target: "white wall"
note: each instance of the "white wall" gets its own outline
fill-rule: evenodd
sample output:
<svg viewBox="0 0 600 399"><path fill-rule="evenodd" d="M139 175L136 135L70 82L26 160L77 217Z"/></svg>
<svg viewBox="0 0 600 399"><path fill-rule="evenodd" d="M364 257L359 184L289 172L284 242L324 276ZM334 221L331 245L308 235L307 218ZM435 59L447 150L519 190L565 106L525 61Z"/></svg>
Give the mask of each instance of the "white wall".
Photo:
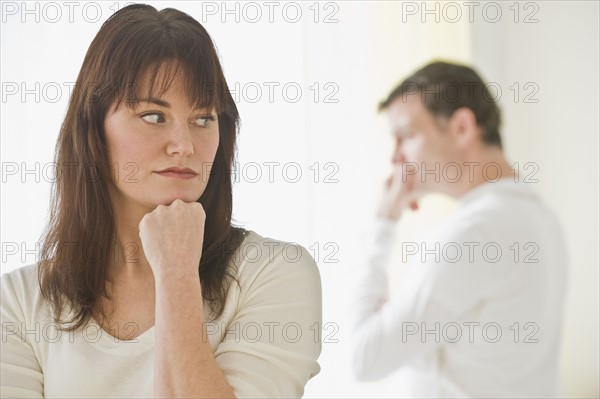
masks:
<svg viewBox="0 0 600 399"><path fill-rule="evenodd" d="M565 395L569 397L600 397L599 378L599 302L598 215L599 83L599 2L579 1L545 1L536 3L538 8L521 9L520 21L533 11L538 22L528 24L507 19L498 24L475 23L473 31L473 51L475 63L506 88L519 81L522 94L533 93L533 87L525 90L523 86L526 82L533 82L540 90L531 99L538 99L538 103L525 103L523 97L516 103L513 97L514 91L506 90L506 99L503 104L505 122L503 132L511 160L522 163L535 162L539 168L537 189L557 214L565 231L569 254L569 273L562 367L565 379Z"/></svg>

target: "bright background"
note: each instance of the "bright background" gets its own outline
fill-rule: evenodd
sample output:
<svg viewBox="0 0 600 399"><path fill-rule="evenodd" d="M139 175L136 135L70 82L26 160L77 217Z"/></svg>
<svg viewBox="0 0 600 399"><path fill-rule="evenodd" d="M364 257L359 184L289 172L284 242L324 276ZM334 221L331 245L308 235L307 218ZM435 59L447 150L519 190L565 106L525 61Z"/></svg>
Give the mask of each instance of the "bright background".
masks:
<svg viewBox="0 0 600 399"><path fill-rule="evenodd" d="M288 2L184 2L151 2L156 8L174 7L189 13L206 26L217 46L230 87L235 90L243 122L238 146L239 182L235 186L235 220L264 236L300 243L309 249L320 265L324 297L322 372L307 384L306 397L397 397L401 390L394 375L377 383L355 383L351 377L348 320L351 272L362 255L362 235L372 216L381 184L388 171L392 147L385 118L375 112L377 103L408 73L436 57L474 64L486 81L501 89L500 101L504 122L502 132L508 159L521 165L533 161L539 166L537 190L556 213L566 232L570 270L562 352L563 394L568 397L599 397L599 296L598 221L599 5L594 1L480 2L472 9L461 2L324 1ZM125 3L107 2L2 2L1 38L1 135L2 181L1 208L2 274L36 261L35 249L47 217L54 144L66 109L70 87L77 76L87 47L105 19ZM450 199L431 195L420 212L408 215L399 225L404 237L416 236L453 208Z"/></svg>

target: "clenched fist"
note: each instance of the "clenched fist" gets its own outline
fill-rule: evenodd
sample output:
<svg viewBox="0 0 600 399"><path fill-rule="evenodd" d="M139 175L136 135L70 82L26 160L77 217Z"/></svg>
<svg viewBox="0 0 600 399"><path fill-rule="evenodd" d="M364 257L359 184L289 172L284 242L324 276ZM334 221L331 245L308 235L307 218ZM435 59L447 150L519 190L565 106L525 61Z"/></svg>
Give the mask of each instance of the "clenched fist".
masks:
<svg viewBox="0 0 600 399"><path fill-rule="evenodd" d="M201 203L195 202L187 203L179 199L167 206L161 205L143 217L139 224L139 233L145 255L153 271L155 277L162 277L166 275L176 275L187 276L197 274L202 251L206 215Z"/></svg>

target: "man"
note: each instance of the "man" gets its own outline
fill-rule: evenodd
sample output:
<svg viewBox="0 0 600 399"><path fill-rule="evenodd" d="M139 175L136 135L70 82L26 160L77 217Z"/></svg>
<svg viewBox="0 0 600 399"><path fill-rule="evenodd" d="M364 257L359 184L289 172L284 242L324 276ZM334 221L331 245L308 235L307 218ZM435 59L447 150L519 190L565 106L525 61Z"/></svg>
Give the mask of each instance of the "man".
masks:
<svg viewBox="0 0 600 399"><path fill-rule="evenodd" d="M472 68L436 61L420 69L394 89L380 107L389 117L395 144L392 160L393 171L387 181L367 251L368 259L358 270L353 303L354 370L356 378L362 381L377 380L398 370L407 380L399 388L412 397L549 397L557 395L558 359L566 269L565 247L559 223L534 192L535 176L510 167L503 153L500 133L500 111L486 85ZM419 197L433 192L444 193L457 199L459 207L420 242L396 241L395 225L407 208L418 209ZM388 293L387 268L395 244L401 244L403 265L398 289Z"/></svg>

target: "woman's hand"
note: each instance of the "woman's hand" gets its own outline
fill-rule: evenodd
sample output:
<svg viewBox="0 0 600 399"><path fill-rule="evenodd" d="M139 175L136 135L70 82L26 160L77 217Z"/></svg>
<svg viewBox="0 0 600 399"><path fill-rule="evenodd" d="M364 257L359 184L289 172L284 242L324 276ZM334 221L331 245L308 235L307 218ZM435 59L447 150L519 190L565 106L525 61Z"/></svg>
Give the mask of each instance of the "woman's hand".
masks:
<svg viewBox="0 0 600 399"><path fill-rule="evenodd" d="M139 233L145 256L153 271L155 278L162 278L168 275L177 275L181 276L198 275L198 269L201 256L204 237L204 230L206 215L201 204L197 202L187 203L178 199L168 206L161 205L143 217L139 224Z"/></svg>
<svg viewBox="0 0 600 399"><path fill-rule="evenodd" d="M389 219L394 221L398 221L405 207L409 207L413 210L418 210L418 203L413 194L416 176L414 173L407 173L406 169L411 164L402 163L394 164L392 174L386 180L384 186L383 194L381 198L377 216Z"/></svg>

